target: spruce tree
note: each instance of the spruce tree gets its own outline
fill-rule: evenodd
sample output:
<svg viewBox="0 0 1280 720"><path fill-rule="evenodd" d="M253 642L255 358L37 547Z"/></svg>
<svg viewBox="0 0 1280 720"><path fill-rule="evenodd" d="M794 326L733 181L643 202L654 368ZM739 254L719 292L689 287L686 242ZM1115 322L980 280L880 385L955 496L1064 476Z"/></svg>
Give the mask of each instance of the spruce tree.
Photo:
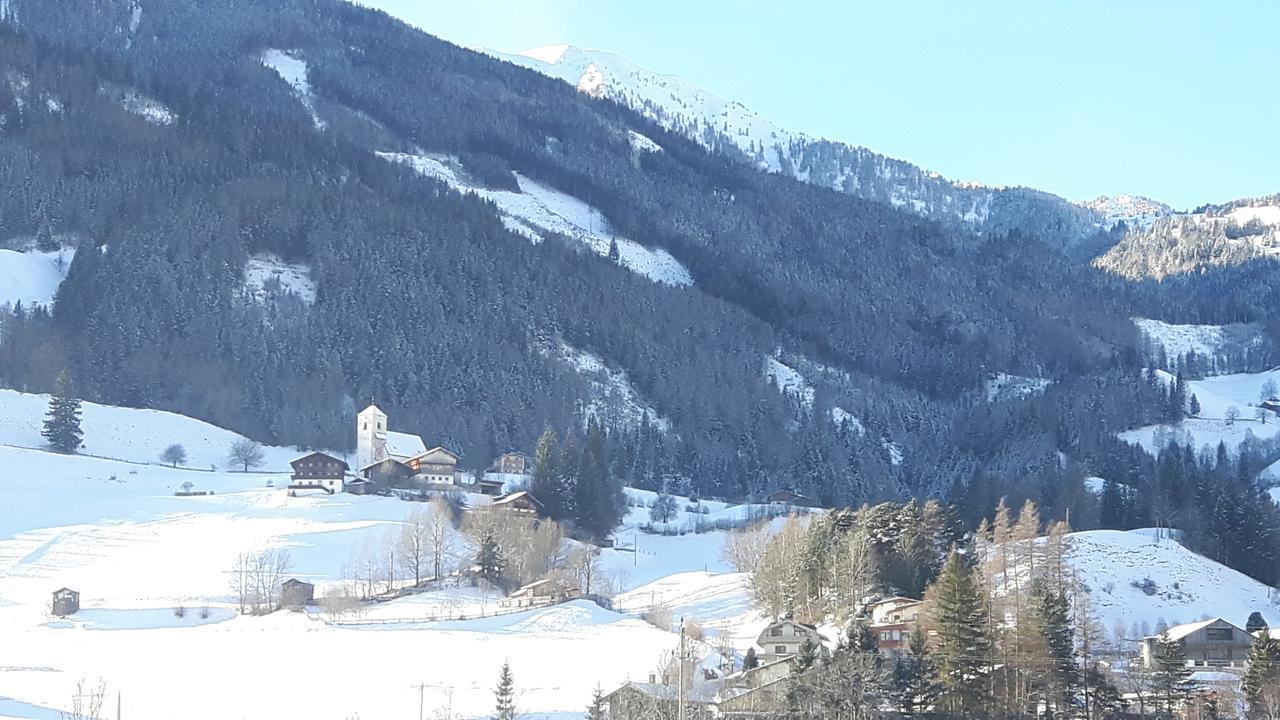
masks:
<svg viewBox="0 0 1280 720"><path fill-rule="evenodd" d="M501 586L505 568L505 562L499 545L492 533L486 533L482 538L478 551L476 563L478 575L483 579L495 585Z"/></svg>
<svg viewBox="0 0 1280 720"><path fill-rule="evenodd" d="M81 405L79 400L74 397L74 390L68 370L64 370L57 376L54 392L50 399L48 411L43 426L42 435L54 449L66 453L75 452L80 446L83 438L80 422Z"/></svg>
<svg viewBox="0 0 1280 720"><path fill-rule="evenodd" d="M1186 664L1185 648L1181 642L1170 639L1166 631L1157 639L1153 659L1154 666L1153 683L1156 695L1163 699L1165 711L1172 715L1193 689L1193 685L1190 678L1192 671Z"/></svg>
<svg viewBox="0 0 1280 720"><path fill-rule="evenodd" d="M929 592L937 635L935 656L943 706L955 717L980 718L986 709L987 691L987 675L992 646L988 631L986 599L972 571L957 551L952 550L941 573Z"/></svg>
<svg viewBox="0 0 1280 720"><path fill-rule="evenodd" d="M1252 720L1264 720L1275 716L1268 713L1280 713L1280 641L1280 636L1273 637L1269 632L1261 632L1253 641L1249 655L1247 669L1242 679L1241 688L1247 707L1246 716Z"/></svg>
<svg viewBox="0 0 1280 720"><path fill-rule="evenodd" d="M1052 588L1043 579L1037 579L1032 587L1031 596L1034 616L1047 663L1045 684L1049 700L1056 705L1059 714L1071 705L1080 678L1074 656L1074 637L1069 600L1064 592Z"/></svg>
<svg viewBox="0 0 1280 720"><path fill-rule="evenodd" d="M588 707L586 715L586 720L606 720L607 716L607 705L603 692L598 684L593 692L592 700Z"/></svg>
<svg viewBox="0 0 1280 720"><path fill-rule="evenodd" d="M939 689L936 680L936 670L928 646L928 638L923 628L917 624L908 641L908 652L896 657L892 672L893 696L903 716L910 718L927 712L936 700Z"/></svg>
<svg viewBox="0 0 1280 720"><path fill-rule="evenodd" d="M1246 631L1253 634L1260 630L1266 629L1269 627L1264 617L1260 611L1253 611L1248 617L1246 624Z"/></svg>
<svg viewBox="0 0 1280 720"><path fill-rule="evenodd" d="M1201 411L1201 405L1195 393L1190 394L1189 409L1189 415L1192 417L1198 417Z"/></svg>
<svg viewBox="0 0 1280 720"><path fill-rule="evenodd" d="M515 689L513 676L510 668L509 661L504 661L499 678L499 682L494 692L495 696L495 720L515 720L516 716L515 701Z"/></svg>
<svg viewBox="0 0 1280 720"><path fill-rule="evenodd" d="M603 432L593 418L589 425L587 439L579 462L574 497L574 519L579 529L589 538L596 541L603 540L620 524L625 504L621 486L610 477Z"/></svg>
<svg viewBox="0 0 1280 720"><path fill-rule="evenodd" d="M759 659L753 646L749 648L744 657L742 670L743 668L744 671L753 669L759 666Z"/></svg>

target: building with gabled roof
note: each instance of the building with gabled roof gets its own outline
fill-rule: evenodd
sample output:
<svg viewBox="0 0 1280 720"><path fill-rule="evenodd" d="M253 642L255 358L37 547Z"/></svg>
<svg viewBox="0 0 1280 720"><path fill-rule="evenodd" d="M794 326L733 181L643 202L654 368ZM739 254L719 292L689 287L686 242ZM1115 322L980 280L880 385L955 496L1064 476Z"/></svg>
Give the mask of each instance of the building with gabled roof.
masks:
<svg viewBox="0 0 1280 720"><path fill-rule="evenodd" d="M1164 633L1143 638L1141 646L1141 659L1144 667L1151 668L1157 664L1158 646L1162 638L1179 643L1185 654L1187 667L1242 667L1246 663L1254 636L1247 631L1221 618L1211 618L1192 623L1181 624L1167 629Z"/></svg>
<svg viewBox="0 0 1280 720"><path fill-rule="evenodd" d="M365 468L389 458L404 462L427 451L426 445L418 435L391 431L388 427L388 416L375 405L371 405L357 415L357 443L356 464L357 468Z"/></svg>
<svg viewBox="0 0 1280 720"><path fill-rule="evenodd" d="M349 468L345 461L317 450L294 460L290 464L293 470L288 486L290 490L309 489L322 490L330 494L341 492L344 488L345 477Z"/></svg>

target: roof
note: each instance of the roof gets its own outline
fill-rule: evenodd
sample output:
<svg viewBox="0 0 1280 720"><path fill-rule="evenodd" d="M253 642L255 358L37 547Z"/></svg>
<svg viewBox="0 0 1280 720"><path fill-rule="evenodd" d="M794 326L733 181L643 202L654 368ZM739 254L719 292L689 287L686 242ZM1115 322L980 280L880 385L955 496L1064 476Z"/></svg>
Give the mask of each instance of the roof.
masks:
<svg viewBox="0 0 1280 720"><path fill-rule="evenodd" d="M78 591L65 587L59 589L54 591L55 595L67 593L76 594L78 595Z"/></svg>
<svg viewBox="0 0 1280 720"><path fill-rule="evenodd" d="M371 411L379 415L386 416L384 412L374 404L370 404L367 408L359 413L361 415L367 414Z"/></svg>
<svg viewBox="0 0 1280 720"><path fill-rule="evenodd" d="M282 585L287 586L302 585L314 587L313 583L309 583L295 578L290 578L282 583Z"/></svg>
<svg viewBox="0 0 1280 720"><path fill-rule="evenodd" d="M387 462L391 462L404 467L408 471L408 467L404 461L393 457L388 457L370 463L358 469L361 473L369 469Z"/></svg>
<svg viewBox="0 0 1280 720"><path fill-rule="evenodd" d="M612 696L625 689L630 688L635 690L654 699L675 702L680 698L676 688L658 683L644 683L628 681L607 696ZM712 704L715 699L715 692L718 687L709 685L699 686L695 685L685 693L684 699L687 703L700 704Z"/></svg>
<svg viewBox="0 0 1280 720"><path fill-rule="evenodd" d="M904 596L897 596L869 603L868 606L872 608L891 603L897 606L904 606L923 602L920 600Z"/></svg>
<svg viewBox="0 0 1280 720"><path fill-rule="evenodd" d="M387 453L395 458L411 458L422 454L426 449L425 444L419 436L414 434L386 431L382 435Z"/></svg>
<svg viewBox="0 0 1280 720"><path fill-rule="evenodd" d="M454 459L455 461L459 459L459 455L442 446L438 446L418 453L409 459L418 459L431 454L439 452L445 453Z"/></svg>
<svg viewBox="0 0 1280 720"><path fill-rule="evenodd" d="M1210 619L1202 620L1197 622L1178 625L1168 628L1163 634L1171 640L1180 640L1202 629L1218 623L1224 623L1248 635L1246 631L1223 619L1214 617ZM1161 633L1156 635L1149 636L1143 639L1152 639L1161 637Z"/></svg>
<svg viewBox="0 0 1280 720"><path fill-rule="evenodd" d="M541 503L533 496L526 491L518 491L493 500L491 505L500 505L512 503L521 498L526 497L537 506L541 508Z"/></svg>
<svg viewBox="0 0 1280 720"><path fill-rule="evenodd" d="M295 466L305 460L318 456L326 460L339 463L344 470L350 469L345 461L323 452L316 451L309 453L290 462L290 466Z"/></svg>

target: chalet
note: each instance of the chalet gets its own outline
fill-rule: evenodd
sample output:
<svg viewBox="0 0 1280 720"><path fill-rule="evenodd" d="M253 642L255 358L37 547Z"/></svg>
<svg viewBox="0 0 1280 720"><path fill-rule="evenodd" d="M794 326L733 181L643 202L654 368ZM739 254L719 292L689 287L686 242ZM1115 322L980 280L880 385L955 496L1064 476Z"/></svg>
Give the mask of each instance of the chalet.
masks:
<svg viewBox="0 0 1280 720"><path fill-rule="evenodd" d="M788 708L787 693L790 687L789 679L793 672L795 656L787 656L729 676L720 681L716 694L715 706L719 717L781 717Z"/></svg>
<svg viewBox="0 0 1280 720"><path fill-rule="evenodd" d="M295 610L300 610L306 606L314 604L314 585L294 578L290 578L282 583L281 590L281 603L284 608Z"/></svg>
<svg viewBox="0 0 1280 720"><path fill-rule="evenodd" d="M657 683L652 677L648 683L628 682L604 697L610 720L649 720L653 718L675 718L678 714L678 707L683 699L684 717L690 720L700 720L713 717L713 693L696 687L685 690L682 698L677 686Z"/></svg>
<svg viewBox="0 0 1280 720"><path fill-rule="evenodd" d="M923 603L915 599L903 597L896 597L874 603L869 606L870 621L869 630L873 633L879 651L883 654L889 656L901 655L907 651L911 635L918 625Z"/></svg>
<svg viewBox="0 0 1280 720"><path fill-rule="evenodd" d="M293 469L289 485L289 490L306 489L316 489L323 490L331 494L342 491L344 487L344 479L348 470L347 462L322 452L313 452L289 463Z"/></svg>
<svg viewBox="0 0 1280 720"><path fill-rule="evenodd" d="M1254 638L1249 632L1221 618L1215 618L1171 627L1162 636L1180 644L1185 652L1187 667L1244 667ZM1155 666L1161 634L1143 638L1141 648L1141 658L1143 666L1149 669Z"/></svg>
<svg viewBox="0 0 1280 720"><path fill-rule="evenodd" d="M437 447L424 451L408 459L405 463L413 473L416 482L430 486L453 486L458 485L458 467L459 456L443 447Z"/></svg>
<svg viewBox="0 0 1280 720"><path fill-rule="evenodd" d="M506 452L494 459L488 468L489 472L505 474L528 475L532 463L527 456L518 452Z"/></svg>
<svg viewBox="0 0 1280 720"><path fill-rule="evenodd" d="M1274 413L1280 414L1280 397L1273 396L1259 403L1259 407Z"/></svg>
<svg viewBox="0 0 1280 720"><path fill-rule="evenodd" d="M419 436L406 433L388 431L388 416L375 405L371 405L357 415L357 444L356 463L357 467L363 469L389 458L405 463L412 458L426 452L427 448Z"/></svg>
<svg viewBox="0 0 1280 720"><path fill-rule="evenodd" d="M768 504L775 507L793 507L798 506L805 507L813 505L809 498L788 489L780 489L768 495L765 499Z"/></svg>
<svg viewBox="0 0 1280 720"><path fill-rule="evenodd" d="M763 650L762 659L773 660L800 654L802 648L807 642L819 648L823 647L825 639L817 630L815 626L801 623L788 619L784 619L772 623L762 630L757 640L757 645Z"/></svg>
<svg viewBox="0 0 1280 720"><path fill-rule="evenodd" d="M61 617L77 613L80 609L80 595L78 591L63 587L53 592L51 611L54 616Z"/></svg>
<svg viewBox="0 0 1280 720"><path fill-rule="evenodd" d="M535 515L540 515L543 509L541 503L533 496L526 491L519 491L496 498L488 507L497 511L503 509L522 514Z"/></svg>
<svg viewBox="0 0 1280 720"><path fill-rule="evenodd" d="M540 607L565 602L582 597L582 591L577 587L560 579L548 578L528 584L518 589L499 602L500 606L510 608L523 608Z"/></svg>
<svg viewBox="0 0 1280 720"><path fill-rule="evenodd" d="M406 463L394 458L388 457L358 469L358 474L369 481L383 487L408 487L412 485L414 472Z"/></svg>

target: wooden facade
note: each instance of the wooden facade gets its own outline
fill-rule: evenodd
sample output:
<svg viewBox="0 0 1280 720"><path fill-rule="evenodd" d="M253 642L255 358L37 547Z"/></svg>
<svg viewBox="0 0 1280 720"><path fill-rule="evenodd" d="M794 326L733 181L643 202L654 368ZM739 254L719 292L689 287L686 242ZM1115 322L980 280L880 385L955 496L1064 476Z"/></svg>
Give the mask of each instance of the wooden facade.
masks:
<svg viewBox="0 0 1280 720"><path fill-rule="evenodd" d="M80 610L80 596L79 592L65 587L57 590L53 593L52 600L51 611L54 616L63 617L74 614Z"/></svg>
<svg viewBox="0 0 1280 720"><path fill-rule="evenodd" d="M282 583L281 590L281 605L288 609L299 610L314 603L314 584L291 578Z"/></svg>
<svg viewBox="0 0 1280 720"><path fill-rule="evenodd" d="M459 456L443 447L436 447L408 459L405 463L413 473L418 483L429 485L458 485L458 467Z"/></svg>
<svg viewBox="0 0 1280 720"><path fill-rule="evenodd" d="M345 461L322 452L313 452L289 463L294 470L289 483L290 489L320 489L333 494L342 490L344 479L349 468Z"/></svg>
<svg viewBox="0 0 1280 720"><path fill-rule="evenodd" d="M531 463L529 458L524 454L517 452L507 452L494 459L489 468L489 471L498 473L507 474L525 475L529 473Z"/></svg>

